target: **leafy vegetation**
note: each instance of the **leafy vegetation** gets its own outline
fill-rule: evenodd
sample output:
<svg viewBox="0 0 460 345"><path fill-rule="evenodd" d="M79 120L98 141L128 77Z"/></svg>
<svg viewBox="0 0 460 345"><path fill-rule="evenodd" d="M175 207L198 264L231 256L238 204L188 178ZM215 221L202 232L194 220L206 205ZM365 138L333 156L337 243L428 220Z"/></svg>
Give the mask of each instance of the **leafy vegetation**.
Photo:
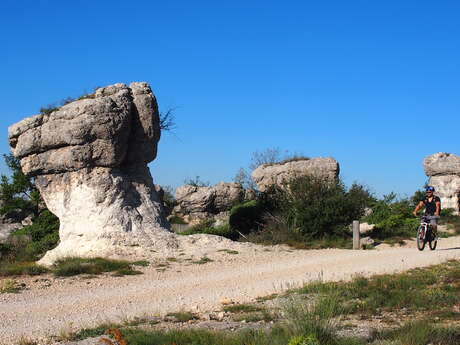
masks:
<svg viewBox="0 0 460 345"><path fill-rule="evenodd" d="M15 281L10 279L7 279L0 282L0 294L3 293L17 293L23 289L24 287L19 284Z"/></svg>
<svg viewBox="0 0 460 345"><path fill-rule="evenodd" d="M263 222L263 218L264 210L261 204L258 200L252 200L233 206L230 212L229 224L232 229L235 229L244 234L247 234L251 232L258 231L261 227Z"/></svg>
<svg viewBox="0 0 460 345"><path fill-rule="evenodd" d="M363 221L372 224L376 224L373 230L370 234L371 237L378 240L385 240L389 238L406 239L414 237L415 231L420 221L414 217L412 213L416 205L420 199L420 190L411 198L398 199L396 193L391 193L385 196L380 200L373 199L370 205L372 210L371 214L363 218Z"/></svg>
<svg viewBox="0 0 460 345"><path fill-rule="evenodd" d="M46 267L39 265L34 262L14 262L12 263L3 263L0 267L0 277L5 276L12 276L29 275L33 276L34 275L38 275L49 272L49 271Z"/></svg>
<svg viewBox="0 0 460 345"><path fill-rule="evenodd" d="M200 223L191 227L184 231L180 233L181 235L204 234L208 234L222 236L234 240L238 239L239 235L238 232L231 228L229 224L226 224L218 226L214 226L214 220L205 220Z"/></svg>
<svg viewBox="0 0 460 345"><path fill-rule="evenodd" d="M190 312L183 311L181 312L170 313L166 315L174 318L176 322L187 322L191 320L193 320L197 318L196 315Z"/></svg>
<svg viewBox="0 0 460 345"><path fill-rule="evenodd" d="M21 169L19 160L11 155L4 155L5 162L12 172L11 179L4 175L1 176L0 189L0 199L1 203L0 214L5 217L10 218L19 222L27 216L31 217L32 224L14 232L9 241L0 245L0 264L2 272L10 270L31 268L34 265L28 263L38 260L46 251L55 247L59 240L58 230L59 228L59 220L45 206L35 185L34 179L23 174ZM14 269L15 263L20 264Z"/></svg>
<svg viewBox="0 0 460 345"><path fill-rule="evenodd" d="M18 219L25 218L26 215L31 214L38 217L39 211L39 207L41 203L41 198L33 179L28 177L22 172L19 159L15 158L12 154L7 155L3 155L6 164L12 173L10 179L5 175L1 175L0 180L0 214L9 218Z"/></svg>
<svg viewBox="0 0 460 345"><path fill-rule="evenodd" d="M213 260L205 256L203 256L200 260L194 261L192 261L192 263L201 265L204 264L208 263L209 262L213 262Z"/></svg>
<svg viewBox="0 0 460 345"><path fill-rule="evenodd" d="M333 282L327 283L319 282L308 284L297 292L309 295L314 294L329 298L334 297L342 305L349 306L343 309L349 312L374 314L380 311L395 311L405 308L413 311L436 312L449 310L455 312L455 305L460 302L460 261L451 261L445 264L422 269L416 269L403 273L391 275L378 275L371 278L358 277L349 282Z"/></svg>
<svg viewBox="0 0 460 345"><path fill-rule="evenodd" d="M255 305L249 304L234 304L236 305L232 305L224 306L223 310L230 313L253 312L261 311L262 310L261 307Z"/></svg>
<svg viewBox="0 0 460 345"><path fill-rule="evenodd" d="M67 277L82 274L96 275L107 272L115 272L117 276L126 275L141 274L141 272L134 270L132 262L121 260L113 260L101 258L74 258L61 259L55 262L52 268L52 271L55 276Z"/></svg>
<svg viewBox="0 0 460 345"><path fill-rule="evenodd" d="M192 345L197 344L220 344L237 345L241 344L294 345L419 345L423 344L456 345L460 342L460 327L454 324L460 317L458 309L460 294L460 261L452 261L444 264L393 275L380 275L369 278L356 277L352 282L337 282L333 283L313 282L299 289L289 291L283 296L279 296L279 302L284 301L279 312L271 313L267 306L252 304L225 306L224 311L231 313L230 320L241 322L270 322L271 327L238 329L233 331L215 331L198 328L163 330L149 328L152 323L151 318L146 317L119 325L109 324L90 329L86 329L73 334L71 339L75 340L109 333L131 345L162 344ZM370 329L367 336L355 336L358 324L362 329L362 319L379 319L378 329ZM185 311L167 315L165 320L170 321L169 316L180 322L197 321L197 315ZM353 326L348 323L352 320L357 320Z"/></svg>
<svg viewBox="0 0 460 345"><path fill-rule="evenodd" d="M245 206L234 207L232 225L243 224L242 227L250 228L257 224L259 231L252 233L247 237L252 241L269 244L285 243L302 248L316 246L319 242L339 244L350 237L349 225L354 219L358 219L364 214L365 208L371 199L369 192L362 186L355 184L348 190L341 181L334 182L321 180L315 177L303 176L285 182L283 186L272 185L266 192L261 194L257 203L249 202ZM252 215L246 218L248 225L236 217L240 213ZM259 224L258 219L263 219Z"/></svg>

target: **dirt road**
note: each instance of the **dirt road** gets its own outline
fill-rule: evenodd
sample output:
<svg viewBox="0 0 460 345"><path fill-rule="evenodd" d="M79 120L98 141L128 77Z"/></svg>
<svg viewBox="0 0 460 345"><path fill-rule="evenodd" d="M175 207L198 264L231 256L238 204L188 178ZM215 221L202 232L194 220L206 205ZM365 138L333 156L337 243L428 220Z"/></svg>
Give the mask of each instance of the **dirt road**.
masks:
<svg viewBox="0 0 460 345"><path fill-rule="evenodd" d="M386 247L373 250L358 251L334 249L318 250L290 250L286 247L264 247L239 243L223 244L228 249L237 250L238 254L208 248L205 252L179 252L175 255L177 262L172 259L157 259L148 267L143 269L144 275L119 277L105 276L92 279L76 278L56 279L49 276L19 280L27 285L27 289L18 294L0 294L0 344L15 344L23 336L30 339L41 339L67 331L94 326L102 322L124 320L137 316L160 314L182 310L197 311L213 311L221 309L220 301L224 296L236 302L246 302L313 280L336 280L349 279L353 276L395 272L439 263L452 259L460 259L460 236L439 241L437 250L420 252L411 244L404 247ZM192 263L204 255L214 261L204 264ZM162 263L168 264L167 268L158 265Z"/></svg>

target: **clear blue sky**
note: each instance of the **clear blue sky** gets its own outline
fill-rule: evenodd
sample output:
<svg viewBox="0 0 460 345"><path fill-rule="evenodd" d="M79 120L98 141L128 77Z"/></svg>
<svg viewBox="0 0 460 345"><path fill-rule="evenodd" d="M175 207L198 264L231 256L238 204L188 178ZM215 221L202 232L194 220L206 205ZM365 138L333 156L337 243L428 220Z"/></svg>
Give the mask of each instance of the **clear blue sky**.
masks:
<svg viewBox="0 0 460 345"><path fill-rule="evenodd" d="M409 195L426 181L421 162L426 155L441 151L460 154L460 1L454 1L238 1L74 1L2 0L0 4L0 104L0 153L8 152L7 127L23 118L37 113L40 107L70 96L76 96L95 87L118 82L145 81L150 82L162 110L176 106L177 129L175 135L164 134L160 143L158 158L150 166L155 182L176 187L196 175L212 183L231 180L239 168L247 166L252 152L275 147L312 156L332 156L340 162L342 179L348 184L355 181L368 185L378 196L393 191ZM5 165L1 162L0 173L6 173Z"/></svg>

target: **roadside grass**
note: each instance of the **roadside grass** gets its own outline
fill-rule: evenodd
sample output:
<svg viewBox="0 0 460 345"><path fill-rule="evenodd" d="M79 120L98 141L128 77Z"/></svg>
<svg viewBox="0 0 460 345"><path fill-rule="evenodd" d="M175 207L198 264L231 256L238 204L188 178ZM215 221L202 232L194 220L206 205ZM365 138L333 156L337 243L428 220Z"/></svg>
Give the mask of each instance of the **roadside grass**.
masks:
<svg viewBox="0 0 460 345"><path fill-rule="evenodd" d="M373 314L383 311L395 311L405 308L412 311L427 311L432 312L451 311L454 306L460 302L460 261L450 261L444 264L421 269L415 269L402 273L390 275L378 275L370 278L358 277L349 282L314 282L306 285L302 288L297 290L297 293L332 298L340 304L345 313L362 313Z"/></svg>
<svg viewBox="0 0 460 345"><path fill-rule="evenodd" d="M245 322L257 322L261 321L268 322L276 320L278 318L277 314L274 313L267 310L261 310L263 311L255 312L246 312L234 314L232 317L233 321L240 322L244 321Z"/></svg>
<svg viewBox="0 0 460 345"><path fill-rule="evenodd" d="M102 336L106 331L107 330L115 327L119 327L116 324L112 323L104 323L100 325L92 328L86 328L79 331L73 334L69 340L78 341L93 337Z"/></svg>
<svg viewBox="0 0 460 345"><path fill-rule="evenodd" d="M147 267L150 265L150 262L145 260L138 260L140 261L136 261L132 262L132 265L136 266Z"/></svg>
<svg viewBox="0 0 460 345"><path fill-rule="evenodd" d="M200 260L194 261L191 262L194 264L199 264L199 265L208 263L209 262L213 262L213 260L205 256L203 256Z"/></svg>
<svg viewBox="0 0 460 345"><path fill-rule="evenodd" d="M166 316L173 317L176 322L187 322L193 320L197 318L196 315L190 312L183 311L181 312L168 313Z"/></svg>
<svg viewBox="0 0 460 345"><path fill-rule="evenodd" d="M123 260L113 260L101 258L88 258L71 257L59 260L53 265L51 270L54 275L60 277L67 277L82 274L96 275L108 272L114 272L115 275L120 276L126 275L141 274L142 272L134 270L131 262Z"/></svg>
<svg viewBox="0 0 460 345"><path fill-rule="evenodd" d="M444 345L456 345L460 344L460 328L453 326L441 327L434 324L432 320L427 319L423 319L406 323L406 324L401 327L396 329L377 332L373 335L373 338L380 342L376 344L413 345L435 344Z"/></svg>
<svg viewBox="0 0 460 345"><path fill-rule="evenodd" d="M73 339L78 340L101 335L109 328L116 328L122 331L126 343L132 345L161 345L165 344L188 345L248 345L389 345L460 345L460 326L454 326L452 321L459 322L460 284L460 261L450 261L443 264L392 275L378 275L370 278L358 277L349 282L313 282L300 289L291 290L281 296L275 312L265 304L242 304L226 306L222 309L231 314L230 318L234 321L250 323L271 322L270 327L256 328L245 328L232 331L216 331L197 328L185 328L169 330L156 329L146 319L132 323L123 323L119 325L108 324L74 333ZM385 327L370 331L370 335L365 337L355 337L354 326L348 321L364 319L371 320L377 317L381 320L388 320ZM185 311L168 314L182 323L197 318L195 314ZM268 299L259 299L259 303L263 303Z"/></svg>
<svg viewBox="0 0 460 345"><path fill-rule="evenodd" d="M167 331L126 328L122 329L124 338L129 345L158 345L169 344L184 345L188 344L213 345L245 345L249 344L272 345L359 345L365 343L354 338L337 336L326 315L322 315L320 311L315 312L315 306L300 308L296 302L286 309L287 320L274 326L267 330L259 329L252 329L248 328L233 332L229 331L216 331L201 329L191 329L171 330ZM305 342L311 340L315 342Z"/></svg>
<svg viewBox="0 0 460 345"><path fill-rule="evenodd" d="M34 262L17 262L15 263L5 263L0 266L0 277L27 275L38 275L49 272L49 269L43 266L39 265Z"/></svg>
<svg viewBox="0 0 460 345"><path fill-rule="evenodd" d="M232 305L224 306L223 309L224 312L233 313L239 313L258 312L263 310L263 308L262 307L250 304L234 304L236 305Z"/></svg>
<svg viewBox="0 0 460 345"><path fill-rule="evenodd" d="M276 299L279 295L276 293L266 296L261 296L256 298L256 302L260 303L271 300Z"/></svg>
<svg viewBox="0 0 460 345"><path fill-rule="evenodd" d="M0 266L0 277L21 276L27 275L32 276L50 273L58 277L68 277L83 274L92 277L108 272L114 272L113 276L120 276L142 274L142 272L135 270L133 266L140 266L145 267L149 265L148 261L142 261L132 262L121 260L116 260L100 258L87 258L69 257L57 261L53 266L49 268L39 265L34 262L19 262L5 263Z"/></svg>
<svg viewBox="0 0 460 345"><path fill-rule="evenodd" d="M221 249L217 251L220 252L225 252L225 253L234 255L239 254L239 252L235 250L225 249Z"/></svg>
<svg viewBox="0 0 460 345"><path fill-rule="evenodd" d="M0 294L3 293L17 293L21 291L24 287L24 286L11 279L7 279L1 282L0 283Z"/></svg>

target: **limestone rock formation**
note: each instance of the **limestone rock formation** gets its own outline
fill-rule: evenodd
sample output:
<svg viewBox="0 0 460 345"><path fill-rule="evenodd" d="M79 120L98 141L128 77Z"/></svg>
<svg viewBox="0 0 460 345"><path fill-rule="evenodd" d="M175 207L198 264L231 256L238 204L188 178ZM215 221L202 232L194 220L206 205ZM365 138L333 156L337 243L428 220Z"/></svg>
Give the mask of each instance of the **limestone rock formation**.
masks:
<svg viewBox="0 0 460 345"><path fill-rule="evenodd" d="M459 214L460 198L460 157L453 154L439 152L441 153L436 153L425 158L423 164L425 173L429 178L429 185L435 186L436 194L440 197L442 208L453 208L456 214Z"/></svg>
<svg viewBox="0 0 460 345"><path fill-rule="evenodd" d="M185 185L176 189L176 198L177 206L173 209L173 214L181 217L190 224L198 223L200 220L207 219L221 220L228 216L228 212L232 206L243 201L245 196L245 191L240 183L229 183L221 182L213 186L205 186L201 187L189 185Z"/></svg>
<svg viewBox="0 0 460 345"><path fill-rule="evenodd" d="M159 116L156 99L147 83L133 83L128 86L124 84L117 84L98 89L95 94L68 104L49 114L41 114L25 119L9 127L9 142L14 155L20 159L23 172L36 178L36 184L47 206L60 220L60 243L41 260L41 264L49 264L63 256L120 256L160 245L174 245L174 239L168 230L169 226L163 215L159 198L154 186L147 164L156 158L158 142L160 138Z"/></svg>
<svg viewBox="0 0 460 345"><path fill-rule="evenodd" d="M313 176L330 181L334 181L339 176L339 164L335 159L328 157L330 158L319 158L295 160L283 163L264 164L256 168L252 173L252 179L257 185L260 191L265 191L269 186L274 184L279 185L295 177L306 176Z"/></svg>

